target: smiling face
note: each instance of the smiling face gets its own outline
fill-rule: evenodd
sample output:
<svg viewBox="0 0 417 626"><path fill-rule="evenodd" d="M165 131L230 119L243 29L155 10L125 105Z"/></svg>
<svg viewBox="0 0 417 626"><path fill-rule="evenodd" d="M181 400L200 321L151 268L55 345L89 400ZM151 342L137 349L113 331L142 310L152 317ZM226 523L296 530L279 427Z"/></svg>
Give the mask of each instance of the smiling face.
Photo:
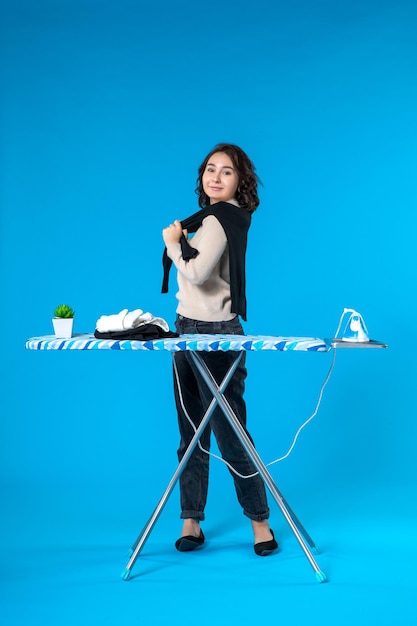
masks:
<svg viewBox="0 0 417 626"><path fill-rule="evenodd" d="M236 192L239 182L239 177L233 165L231 158L225 152L217 152L210 157L207 164L202 177L202 184L204 191L210 200L210 205L221 201L226 202L235 197Z"/></svg>

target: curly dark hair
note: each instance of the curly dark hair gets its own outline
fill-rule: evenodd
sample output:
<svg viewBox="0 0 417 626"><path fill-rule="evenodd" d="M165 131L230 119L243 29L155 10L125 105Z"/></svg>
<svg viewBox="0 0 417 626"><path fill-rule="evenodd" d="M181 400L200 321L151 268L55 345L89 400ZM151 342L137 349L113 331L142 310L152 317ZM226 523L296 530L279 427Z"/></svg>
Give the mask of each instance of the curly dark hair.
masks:
<svg viewBox="0 0 417 626"><path fill-rule="evenodd" d="M257 187L260 180L255 172L255 166L244 151L239 147L233 144L221 143L216 145L210 153L206 157L198 169L198 175L195 192L199 197L198 203L200 207L204 207L210 204L210 200L203 188L202 182L202 178L208 162L212 155L219 152L227 154L231 160L239 178L239 182L236 194L236 199L241 208L254 213L260 202L258 196Z"/></svg>

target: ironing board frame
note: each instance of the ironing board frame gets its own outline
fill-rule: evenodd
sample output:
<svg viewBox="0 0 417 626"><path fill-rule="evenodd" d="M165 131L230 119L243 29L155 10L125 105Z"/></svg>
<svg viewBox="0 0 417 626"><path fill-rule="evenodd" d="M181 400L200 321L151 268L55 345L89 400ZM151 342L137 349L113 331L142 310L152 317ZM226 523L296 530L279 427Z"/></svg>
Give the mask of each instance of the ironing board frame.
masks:
<svg viewBox="0 0 417 626"><path fill-rule="evenodd" d="M296 538L316 575L316 579L321 583L327 581L327 577L318 565L313 556L312 551L319 553L318 547L294 513L278 488L264 463L246 433L224 395L225 390L244 353L239 353L231 365L220 385L218 385L200 353L196 351L191 351L190 355L205 382L213 395L213 398L184 455L161 498L148 521L134 543L129 561L121 574L122 580L129 580L132 569L144 545L160 515L200 438L211 417L217 403L235 432L246 452L261 476Z"/></svg>

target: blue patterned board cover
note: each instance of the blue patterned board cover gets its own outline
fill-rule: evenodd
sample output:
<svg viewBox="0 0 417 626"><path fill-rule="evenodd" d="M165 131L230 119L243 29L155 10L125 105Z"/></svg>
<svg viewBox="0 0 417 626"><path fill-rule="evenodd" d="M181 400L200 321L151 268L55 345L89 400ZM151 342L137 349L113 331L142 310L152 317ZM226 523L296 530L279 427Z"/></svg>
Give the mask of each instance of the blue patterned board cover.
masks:
<svg viewBox="0 0 417 626"><path fill-rule="evenodd" d="M330 348L323 339L310 337L259 336L251 335L210 335L196 334L182 335L176 338L160 339L149 341L123 340L110 340L96 339L93 334L79 334L67 339L61 339L54 336L41 336L28 339L25 348L31 350L128 350L167 351L171 352L182 351L262 351L270 350L281 351L301 351L328 352Z"/></svg>

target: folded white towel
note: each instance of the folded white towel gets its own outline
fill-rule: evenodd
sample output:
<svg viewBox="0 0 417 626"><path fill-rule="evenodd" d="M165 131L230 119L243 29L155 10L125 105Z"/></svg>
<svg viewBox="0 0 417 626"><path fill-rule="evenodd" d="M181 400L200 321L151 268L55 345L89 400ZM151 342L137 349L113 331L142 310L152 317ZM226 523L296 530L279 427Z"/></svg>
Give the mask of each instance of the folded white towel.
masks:
<svg viewBox="0 0 417 626"><path fill-rule="evenodd" d="M124 330L129 330L133 328L136 328L143 313L142 309L137 309L135 310L127 313L123 321L123 324Z"/></svg>
<svg viewBox="0 0 417 626"><path fill-rule="evenodd" d="M166 321L162 318L158 317L154 317L151 313L147 312L148 313L143 313L135 320L133 328L137 328L142 325L147 324L151 324L156 325L162 328L165 332L169 332L169 327Z"/></svg>
<svg viewBox="0 0 417 626"><path fill-rule="evenodd" d="M128 309L124 309L117 314L109 315L104 315L99 318L96 323L96 330L100 332L114 332L126 330L130 330L134 328L138 328L142 325L149 324L157 325L167 332L169 331L169 327L167 323L163 318L155 317L150 312L144 313L142 309L137 309L133 311L129 312Z"/></svg>
<svg viewBox="0 0 417 626"><path fill-rule="evenodd" d="M124 330L123 320L128 312L128 309L123 309L120 313L112 315L104 315L99 318L96 323L96 329L100 332L119 331Z"/></svg>

